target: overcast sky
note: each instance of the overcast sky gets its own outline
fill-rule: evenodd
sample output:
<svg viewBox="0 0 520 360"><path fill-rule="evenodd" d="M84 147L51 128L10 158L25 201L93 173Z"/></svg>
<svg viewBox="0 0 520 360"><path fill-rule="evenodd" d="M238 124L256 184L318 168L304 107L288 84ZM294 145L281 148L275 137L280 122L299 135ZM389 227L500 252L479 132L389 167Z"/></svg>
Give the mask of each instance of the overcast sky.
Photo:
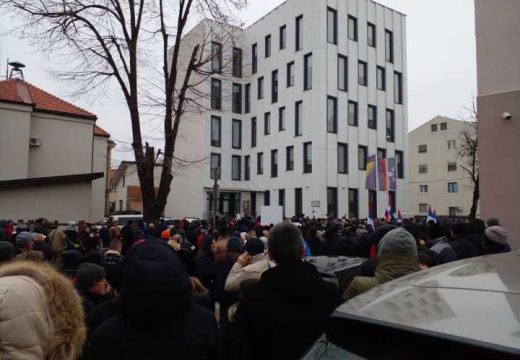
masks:
<svg viewBox="0 0 520 360"><path fill-rule="evenodd" d="M476 57L474 27L474 0L377 0L381 4L397 10L407 15L408 97L409 131L414 129L437 115L460 118L463 108L468 105L476 94ZM38 48L30 45L27 41L13 38L4 33L19 23L1 14L0 29L0 76L4 76L6 58L15 59L26 64L25 76L26 80L58 96L66 97L67 92L64 84L57 81L47 72L55 67L53 60L40 55ZM98 125L109 131L116 140L129 141L131 133L126 107L117 96L105 96L98 100L70 99L76 104L96 114L99 118ZM239 14L243 21L247 26L267 13L285 0L248 0L249 6ZM128 157L128 154L115 152L114 158Z"/></svg>

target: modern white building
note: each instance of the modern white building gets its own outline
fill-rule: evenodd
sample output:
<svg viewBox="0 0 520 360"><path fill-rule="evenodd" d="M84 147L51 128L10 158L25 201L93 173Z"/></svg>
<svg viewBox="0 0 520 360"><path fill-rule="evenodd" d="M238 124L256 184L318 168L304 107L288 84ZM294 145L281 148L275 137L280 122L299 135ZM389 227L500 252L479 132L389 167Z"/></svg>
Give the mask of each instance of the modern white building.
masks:
<svg viewBox="0 0 520 360"><path fill-rule="evenodd" d="M202 107L184 116L176 146L176 156L199 163L176 172L165 214L173 217L190 216L207 217L212 213L212 168L221 168L218 210L220 214L248 213L259 214L262 205L283 205L285 215L368 217L369 204L374 214L382 215L389 202L404 211L407 204L407 116L405 15L370 0L288 0L248 27L240 29L204 20L182 39L181 57L187 61L193 45L202 43L211 61L206 69L213 74L202 82L197 91L206 96ZM367 157L376 156L396 159L397 186L394 191L369 191L365 187Z"/></svg>
<svg viewBox="0 0 520 360"><path fill-rule="evenodd" d="M437 215L450 216L467 216L470 212L473 194L473 184L470 177L461 167L461 159L459 155L461 132L471 130L470 125L463 121L438 116L409 133L409 147L408 151L409 165L409 210L412 215L426 215L430 206L436 209Z"/></svg>

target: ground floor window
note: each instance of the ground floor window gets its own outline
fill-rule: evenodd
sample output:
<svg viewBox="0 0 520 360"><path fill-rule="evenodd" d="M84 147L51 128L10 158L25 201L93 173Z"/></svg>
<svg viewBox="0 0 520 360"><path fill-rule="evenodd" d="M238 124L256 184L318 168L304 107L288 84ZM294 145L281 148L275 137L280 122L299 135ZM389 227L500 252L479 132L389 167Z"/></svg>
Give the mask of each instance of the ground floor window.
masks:
<svg viewBox="0 0 520 360"><path fill-rule="evenodd" d="M217 211L220 216L233 216L241 212L241 194L238 192L220 192L217 204ZM206 194L206 213L208 218L213 216L213 192L209 190Z"/></svg>

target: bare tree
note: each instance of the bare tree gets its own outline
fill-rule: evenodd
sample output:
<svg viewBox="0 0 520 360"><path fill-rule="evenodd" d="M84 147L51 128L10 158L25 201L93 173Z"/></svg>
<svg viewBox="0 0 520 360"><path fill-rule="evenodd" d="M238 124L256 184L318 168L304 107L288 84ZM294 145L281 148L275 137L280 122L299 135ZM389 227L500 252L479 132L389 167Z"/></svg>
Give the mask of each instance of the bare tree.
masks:
<svg viewBox="0 0 520 360"><path fill-rule="evenodd" d="M245 5L248 0L19 0L0 0L0 9L18 14L25 24L20 28L24 37L29 37L45 51L68 56L70 67L59 74L63 77L73 81L88 92L104 90L113 79L127 104L132 132L132 147L136 162L142 195L145 221L157 221L164 211L173 180L172 165L176 159L175 154L176 141L183 115L188 108L195 108L201 96L198 87L208 73L207 64L214 54L204 50L205 44L194 44L186 57L181 46L188 25L199 16L226 23L232 22L231 12ZM144 118L150 114L162 122L161 136L163 140L158 150L144 141L142 130ZM156 194L153 174L158 158L162 156L160 181Z"/></svg>
<svg viewBox="0 0 520 360"><path fill-rule="evenodd" d="M469 114L465 119L467 125L459 136L460 143L459 146L459 157L461 161L461 167L465 173L467 173L471 180L473 186L472 203L471 209L469 215L468 215L470 219L475 219L480 196L479 187L479 169L478 146L478 116L475 99L473 100L471 106L466 109Z"/></svg>

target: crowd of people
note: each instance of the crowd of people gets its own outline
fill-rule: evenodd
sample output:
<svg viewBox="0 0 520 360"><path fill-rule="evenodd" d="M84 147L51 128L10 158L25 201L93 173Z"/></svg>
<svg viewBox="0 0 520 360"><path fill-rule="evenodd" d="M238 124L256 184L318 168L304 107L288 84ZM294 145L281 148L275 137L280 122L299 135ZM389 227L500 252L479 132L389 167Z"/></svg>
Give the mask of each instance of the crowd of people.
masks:
<svg viewBox="0 0 520 360"><path fill-rule="evenodd" d="M511 251L507 231L496 218L484 222L478 219L449 225L433 222L417 223L407 219L402 223L376 221L372 226L361 220L293 218L270 226L262 226L259 218L237 216L213 226L210 222L179 220L172 224L165 222L147 224L130 220L121 228L110 219L96 230L88 223L71 221L66 227L58 227L43 218L30 222L0 221L0 353L14 359L164 359L172 357L183 359L298 359L324 331L328 317L338 305L378 285L422 269L473 256ZM359 273L344 290L323 279L315 267L304 260L306 256L349 256L366 258L359 269Z"/></svg>

